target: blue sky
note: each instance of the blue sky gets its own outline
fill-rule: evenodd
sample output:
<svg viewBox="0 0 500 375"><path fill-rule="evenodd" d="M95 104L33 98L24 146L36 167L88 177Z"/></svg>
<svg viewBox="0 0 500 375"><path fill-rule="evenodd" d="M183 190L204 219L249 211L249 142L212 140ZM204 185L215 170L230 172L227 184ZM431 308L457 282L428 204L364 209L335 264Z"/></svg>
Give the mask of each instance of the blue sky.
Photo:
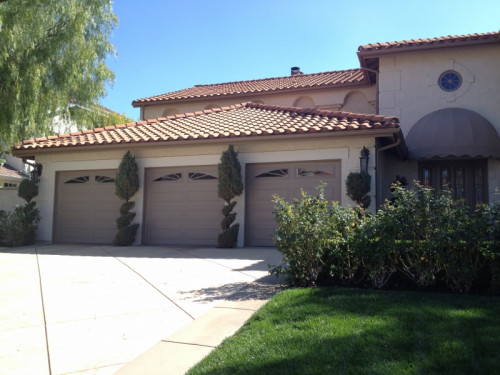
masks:
<svg viewBox="0 0 500 375"><path fill-rule="evenodd" d="M108 66L115 72L115 82L101 102L105 106L117 112L126 114L134 120L139 119L139 110L132 107L131 102L135 99L178 90L195 85L284 76L289 75L291 66L299 66L304 73L309 73L356 68L360 66L356 53L358 46L368 43L496 31L500 30L500 0L455 1L431 0L412 1L408 0L232 0L115 0L113 8L120 21L111 38L118 55L107 60Z"/></svg>

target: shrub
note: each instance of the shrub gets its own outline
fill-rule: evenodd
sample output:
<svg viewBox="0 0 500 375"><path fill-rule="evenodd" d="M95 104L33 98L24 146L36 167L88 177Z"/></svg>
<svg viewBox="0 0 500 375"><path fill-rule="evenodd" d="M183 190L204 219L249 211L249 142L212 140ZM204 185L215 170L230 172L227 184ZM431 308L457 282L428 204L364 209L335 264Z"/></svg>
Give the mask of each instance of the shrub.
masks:
<svg viewBox="0 0 500 375"><path fill-rule="evenodd" d="M38 195L38 187L35 183L28 179L23 179L19 185L18 190L18 196L22 198L28 202L29 203L32 199Z"/></svg>
<svg viewBox="0 0 500 375"><path fill-rule="evenodd" d="M241 176L241 167L238 158L238 154L234 150L233 145L229 145L228 149L222 153L218 169L218 196L225 201L225 205L222 210L223 218L221 224L222 233L218 237L218 245L222 248L234 248L237 243L239 224L230 225L236 220L236 213L230 212L234 209L236 202L231 200L243 192L243 184Z"/></svg>
<svg viewBox="0 0 500 375"><path fill-rule="evenodd" d="M135 207L135 202L129 201L139 188L139 180L138 167L134 156L128 151L126 152L121 160L115 181L115 191L117 196L125 201L120 208L120 217L116 219L118 232L115 237L114 241L114 245L121 246L128 246L134 243L139 224L131 224L136 215L135 213L129 211Z"/></svg>
<svg viewBox="0 0 500 375"><path fill-rule="evenodd" d="M371 186L371 175L366 172L351 172L347 177L346 183L346 187L347 195L354 201L363 208L368 208L371 202L371 199L369 195L366 195L370 192Z"/></svg>
<svg viewBox="0 0 500 375"><path fill-rule="evenodd" d="M275 195L273 200L275 205L274 216L278 226L273 239L276 246L283 255L284 266L273 266L270 272L278 275L285 274L287 281L296 285L314 286L325 264L325 255L332 242L336 240L335 234L329 232L331 228L328 224L330 217L328 202L324 200L324 187L320 187L317 197L313 197L302 191L301 199L296 199L290 204L282 198Z"/></svg>
<svg viewBox="0 0 500 375"><path fill-rule="evenodd" d="M8 246L21 246L35 243L36 237L36 233L40 219L39 211L36 207L36 202L31 202L24 205L16 207L13 212L8 212L2 211L0 215L0 238L3 243Z"/></svg>

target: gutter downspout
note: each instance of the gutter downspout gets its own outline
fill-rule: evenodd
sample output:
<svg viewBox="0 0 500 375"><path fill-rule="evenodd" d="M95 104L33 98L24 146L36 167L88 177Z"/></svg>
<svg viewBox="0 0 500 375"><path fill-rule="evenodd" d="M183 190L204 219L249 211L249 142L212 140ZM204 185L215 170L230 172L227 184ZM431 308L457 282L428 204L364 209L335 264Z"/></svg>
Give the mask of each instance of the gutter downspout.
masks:
<svg viewBox="0 0 500 375"><path fill-rule="evenodd" d="M380 207L381 201L381 177L379 171L379 156L380 152L399 146L401 142L401 137L396 137L396 138L395 142L377 149L376 152L376 210Z"/></svg>

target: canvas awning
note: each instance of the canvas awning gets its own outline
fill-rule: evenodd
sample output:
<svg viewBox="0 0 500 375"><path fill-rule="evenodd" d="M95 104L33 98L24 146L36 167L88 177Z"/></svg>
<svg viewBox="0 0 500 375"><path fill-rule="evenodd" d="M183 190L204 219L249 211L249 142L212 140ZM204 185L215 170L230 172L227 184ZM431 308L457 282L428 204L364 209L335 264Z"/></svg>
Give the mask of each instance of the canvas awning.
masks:
<svg viewBox="0 0 500 375"><path fill-rule="evenodd" d="M476 112L459 108L447 108L430 113L418 121L412 128L407 137L407 143L410 159L416 159L442 157L487 157L500 158L500 137L491 123Z"/></svg>

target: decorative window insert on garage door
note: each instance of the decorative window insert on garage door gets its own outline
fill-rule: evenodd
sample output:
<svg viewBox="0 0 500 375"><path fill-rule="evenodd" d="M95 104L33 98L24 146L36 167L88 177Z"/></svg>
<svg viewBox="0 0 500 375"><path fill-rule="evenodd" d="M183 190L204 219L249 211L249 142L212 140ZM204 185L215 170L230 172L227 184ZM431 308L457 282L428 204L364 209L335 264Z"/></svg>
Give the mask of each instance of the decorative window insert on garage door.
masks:
<svg viewBox="0 0 500 375"><path fill-rule="evenodd" d="M221 210L224 204L217 194L217 166L201 166L197 167L146 168L145 212L144 217L143 244L193 245L217 245L217 238L220 231L220 222L222 218Z"/></svg>
<svg viewBox="0 0 500 375"><path fill-rule="evenodd" d="M76 171L58 172L56 176L56 194L54 216L54 242L63 243L93 243L112 244L116 232L116 219L119 215L119 209L121 202L115 194L115 182L116 170L92 170L88 171Z"/></svg>
<svg viewBox="0 0 500 375"><path fill-rule="evenodd" d="M327 183L325 199L339 201L341 188L340 171L341 164L339 160L329 160L331 161L299 162L264 164L248 164L246 168L246 214L245 245L250 246L272 246L272 238L277 226L273 216L274 206L271 199L275 194L290 201L301 196L301 189L312 195L316 195L318 186L323 182Z"/></svg>

